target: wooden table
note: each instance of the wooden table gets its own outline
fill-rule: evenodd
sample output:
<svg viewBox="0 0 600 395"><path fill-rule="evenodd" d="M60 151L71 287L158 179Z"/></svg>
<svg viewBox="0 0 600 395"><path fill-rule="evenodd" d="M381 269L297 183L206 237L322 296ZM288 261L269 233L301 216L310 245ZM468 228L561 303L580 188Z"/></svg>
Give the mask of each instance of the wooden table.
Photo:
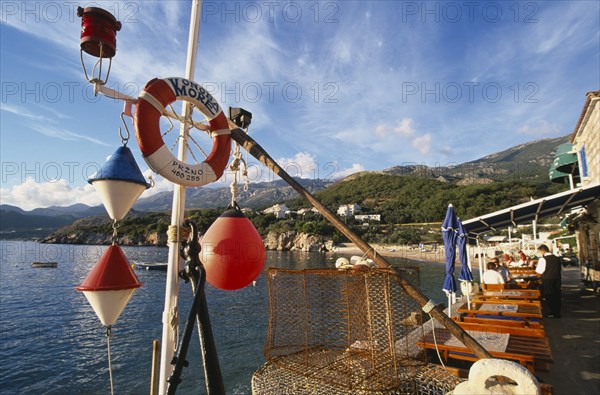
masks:
<svg viewBox="0 0 600 395"><path fill-rule="evenodd" d="M514 317L527 321L536 321L542 319L542 309L539 301L523 300L524 301L505 300L500 303L497 301L488 300L484 301L474 301L469 309L466 302L457 309L458 313L473 317L480 316L484 316L489 318Z"/></svg>
<svg viewBox="0 0 600 395"><path fill-rule="evenodd" d="M534 374L536 370L541 371L548 371L548 366L553 360L547 338L543 337L534 337L514 335L510 334L505 351L489 351L493 357L514 360L526 367ZM450 358L461 360L476 361L479 359L467 348L454 345L446 345L445 343L451 339L452 335L446 328L435 328L435 343L431 330L425 333L423 341L417 342L418 346L429 349L436 349L436 343L441 356L446 361Z"/></svg>
<svg viewBox="0 0 600 395"><path fill-rule="evenodd" d="M511 275L536 275L537 273L534 268L528 267L508 267L508 270Z"/></svg>
<svg viewBox="0 0 600 395"><path fill-rule="evenodd" d="M525 274L521 275L517 274L518 275L511 275L514 282L509 285L513 288L520 289L537 289L541 283L541 277L536 274Z"/></svg>
<svg viewBox="0 0 600 395"><path fill-rule="evenodd" d="M483 293L475 295L473 301L500 300L540 300L540 290L514 289L508 289L500 291L484 291Z"/></svg>

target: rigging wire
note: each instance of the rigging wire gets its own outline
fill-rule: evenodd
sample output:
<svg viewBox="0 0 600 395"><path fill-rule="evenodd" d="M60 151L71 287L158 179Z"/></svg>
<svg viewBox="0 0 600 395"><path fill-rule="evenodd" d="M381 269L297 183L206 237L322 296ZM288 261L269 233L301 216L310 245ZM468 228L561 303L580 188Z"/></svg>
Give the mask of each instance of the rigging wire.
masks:
<svg viewBox="0 0 600 395"><path fill-rule="evenodd" d="M107 348L108 359L109 379L110 383L111 395L114 395L114 388L112 372L111 358L110 345L111 327L110 325L106 327Z"/></svg>

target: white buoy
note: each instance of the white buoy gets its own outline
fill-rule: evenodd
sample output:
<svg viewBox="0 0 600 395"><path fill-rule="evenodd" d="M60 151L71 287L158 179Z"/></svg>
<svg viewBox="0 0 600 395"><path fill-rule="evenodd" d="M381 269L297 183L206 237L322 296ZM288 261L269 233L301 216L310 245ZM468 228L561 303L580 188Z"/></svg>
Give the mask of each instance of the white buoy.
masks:
<svg viewBox="0 0 600 395"><path fill-rule="evenodd" d="M341 257L336 260L335 265L336 268L340 268L344 266L349 266L350 264L350 263L347 258L343 257Z"/></svg>

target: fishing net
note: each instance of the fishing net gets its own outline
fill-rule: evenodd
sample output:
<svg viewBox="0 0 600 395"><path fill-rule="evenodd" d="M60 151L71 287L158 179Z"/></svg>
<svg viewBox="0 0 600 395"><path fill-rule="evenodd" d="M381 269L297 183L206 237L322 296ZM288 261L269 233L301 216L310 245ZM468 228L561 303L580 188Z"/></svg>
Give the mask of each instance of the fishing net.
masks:
<svg viewBox="0 0 600 395"><path fill-rule="evenodd" d="M416 286L419 282L418 268L374 269L364 271L324 269L299 271L269 268L267 272L270 303L270 316L265 348L266 364L254 374L252 384L253 394L371 394L444 393L456 385L457 380L444 370L436 371L436 366L427 364L426 355L416 344L423 336L423 317L420 306L404 292L397 282L395 270L401 270L400 275Z"/></svg>

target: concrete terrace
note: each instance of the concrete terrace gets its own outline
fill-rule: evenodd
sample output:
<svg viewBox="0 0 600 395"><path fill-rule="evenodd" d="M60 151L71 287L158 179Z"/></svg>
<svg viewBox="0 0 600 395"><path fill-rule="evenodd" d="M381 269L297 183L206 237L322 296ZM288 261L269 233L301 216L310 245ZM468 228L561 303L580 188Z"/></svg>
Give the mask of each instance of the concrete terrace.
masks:
<svg viewBox="0 0 600 395"><path fill-rule="evenodd" d="M600 295L582 286L579 268L564 268L562 276L563 280L562 291L562 318L558 319L550 318L544 318L545 331L550 343L554 362L551 366L549 372L542 372L537 375L542 382L551 384L555 395L586 394L600 394Z"/></svg>

